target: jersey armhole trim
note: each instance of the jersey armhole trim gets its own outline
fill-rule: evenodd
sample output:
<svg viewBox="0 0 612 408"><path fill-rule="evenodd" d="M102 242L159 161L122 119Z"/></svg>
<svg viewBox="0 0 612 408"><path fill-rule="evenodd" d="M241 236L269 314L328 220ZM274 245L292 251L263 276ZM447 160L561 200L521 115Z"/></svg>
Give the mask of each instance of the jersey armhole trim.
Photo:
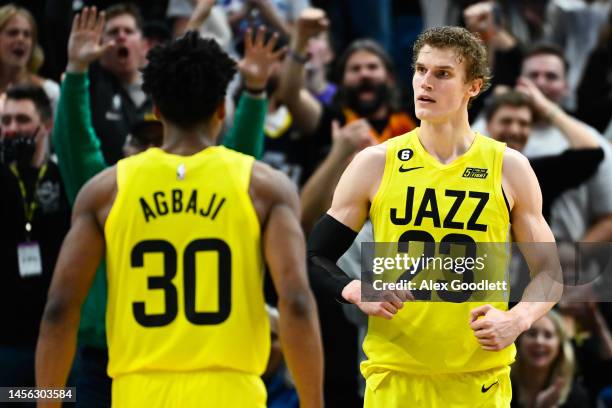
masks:
<svg viewBox="0 0 612 408"><path fill-rule="evenodd" d="M374 226L375 221L371 214L378 214L380 205L381 198L385 191L386 191L392 176L391 170L390 157L390 153L393 149L391 143L387 142L386 147L385 156L385 160L383 172L378 188L372 200L369 211L368 217L371 221ZM391 161L393 157L391 154Z"/></svg>

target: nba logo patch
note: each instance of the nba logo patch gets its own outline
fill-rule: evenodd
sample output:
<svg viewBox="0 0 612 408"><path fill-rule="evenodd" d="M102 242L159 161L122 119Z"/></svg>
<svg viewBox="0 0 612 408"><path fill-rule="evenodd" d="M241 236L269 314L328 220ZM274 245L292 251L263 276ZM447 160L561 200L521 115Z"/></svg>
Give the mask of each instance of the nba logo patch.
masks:
<svg viewBox="0 0 612 408"><path fill-rule="evenodd" d="M181 164L178 165L177 170L177 180L181 181L184 180L186 172L186 170L185 165L181 163Z"/></svg>

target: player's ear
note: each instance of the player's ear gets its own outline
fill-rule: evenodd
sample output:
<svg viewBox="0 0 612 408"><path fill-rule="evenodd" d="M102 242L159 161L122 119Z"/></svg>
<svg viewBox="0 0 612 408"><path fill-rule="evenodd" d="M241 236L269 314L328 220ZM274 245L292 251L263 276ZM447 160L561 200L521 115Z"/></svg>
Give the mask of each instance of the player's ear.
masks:
<svg viewBox="0 0 612 408"><path fill-rule="evenodd" d="M223 121L225 119L226 115L226 111L225 100L223 100L217 107L215 113L219 121Z"/></svg>
<svg viewBox="0 0 612 408"><path fill-rule="evenodd" d="M482 78L480 78L472 80L470 86L468 90L468 94L470 97L474 97L478 95L479 94L484 82Z"/></svg>

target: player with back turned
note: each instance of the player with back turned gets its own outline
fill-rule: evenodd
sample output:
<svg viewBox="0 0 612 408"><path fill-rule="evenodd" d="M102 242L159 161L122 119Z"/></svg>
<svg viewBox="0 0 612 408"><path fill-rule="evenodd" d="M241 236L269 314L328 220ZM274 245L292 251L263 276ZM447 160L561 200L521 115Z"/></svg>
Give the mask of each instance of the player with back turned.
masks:
<svg viewBox="0 0 612 408"><path fill-rule="evenodd" d="M143 73L143 89L152 95L156 115L164 125L164 145L120 161L117 165L102 172L83 187L75 202L72 227L63 245L49 293L37 349L36 374L38 387L63 387L74 355L80 309L100 260L106 252L108 285L107 332L109 351L108 373L113 379L112 406L141 407L266 407L266 389L260 377L266 367L270 346L270 330L263 297L264 260L268 265L279 296L280 334L284 355L294 378L302 407L319 407L322 403L322 355L316 308L307 280L304 242L299 223L298 197L289 181L279 173L249 157L214 144L225 118L224 99L227 85L235 73L235 64L213 40L201 38L193 31L167 46L150 51ZM254 41L264 44L263 30ZM272 54L275 41L268 42L268 51Z"/></svg>
<svg viewBox="0 0 612 408"><path fill-rule="evenodd" d="M336 189L330 210L316 225L309 239L309 265L313 276L339 299L355 304L369 317L367 334L363 346L367 359L360 368L366 379L365 407L506 407L511 399L509 368L516 354L513 343L517 336L551 308L560 293L561 285L550 275L560 271L553 245L548 251L535 251L529 245L521 248L535 275L520 302L509 311L506 302L477 303L461 292L442 289L431 291L442 302L405 302L418 294L399 291L385 292L385 301L362 301L361 281L349 278L334 264L352 242L368 216L372 220L375 242L396 242L437 243L441 252L442 245L509 242L511 231L516 241L554 243L554 238L541 213L541 194L537 179L525 158L503 144L476 133L469 126L467 109L470 101L487 88L489 80L486 52L481 42L464 28L440 27L424 31L415 43L413 85L416 115L421 121L420 128L359 153L344 173Z"/></svg>

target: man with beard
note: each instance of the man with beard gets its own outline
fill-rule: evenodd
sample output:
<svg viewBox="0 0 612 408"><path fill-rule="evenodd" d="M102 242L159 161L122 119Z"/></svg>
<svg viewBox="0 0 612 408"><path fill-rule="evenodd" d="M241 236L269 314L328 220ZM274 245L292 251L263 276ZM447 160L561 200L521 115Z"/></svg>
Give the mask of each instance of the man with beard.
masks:
<svg viewBox="0 0 612 408"><path fill-rule="evenodd" d="M0 189L2 196L0 203L0 258L2 262L0 277L0 316L3 326L0 337L0 386L34 386L34 355L39 326L53 270L62 241L70 226L70 210L57 165L49 159L48 140L52 125L51 103L42 88L31 85L20 85L9 89L0 121Z"/></svg>
<svg viewBox="0 0 612 408"><path fill-rule="evenodd" d="M103 30L102 39L105 49L98 63L92 64L89 74L91 85L90 90L93 124L96 132L100 137L103 155L107 163L113 164L123 157L122 149L126 137L133 125L142 120L145 114L151 112L152 106L150 98L141 89L142 78L139 70L144 63L147 50L142 35L143 20L136 6L129 4L118 4L107 8L106 13L107 19Z"/></svg>
<svg viewBox="0 0 612 408"><path fill-rule="evenodd" d="M413 119L405 113L399 111L399 97L393 74L393 64L386 52L379 44L371 40L357 40L350 45L341 56L339 62L340 83L337 96L333 107L325 107L304 87L304 66L308 59L307 50L309 40L327 29L329 23L323 11L319 9L308 9L300 14L280 82L280 96L291 114L296 127L305 135L311 138L314 151L311 156L311 162L318 163L324 156L321 151L325 154L332 140L332 124L335 119L342 125L356 123L361 123L360 127L365 127L373 139L373 143L380 143L411 130L415 127ZM357 128L354 132L357 138L363 130Z"/></svg>

